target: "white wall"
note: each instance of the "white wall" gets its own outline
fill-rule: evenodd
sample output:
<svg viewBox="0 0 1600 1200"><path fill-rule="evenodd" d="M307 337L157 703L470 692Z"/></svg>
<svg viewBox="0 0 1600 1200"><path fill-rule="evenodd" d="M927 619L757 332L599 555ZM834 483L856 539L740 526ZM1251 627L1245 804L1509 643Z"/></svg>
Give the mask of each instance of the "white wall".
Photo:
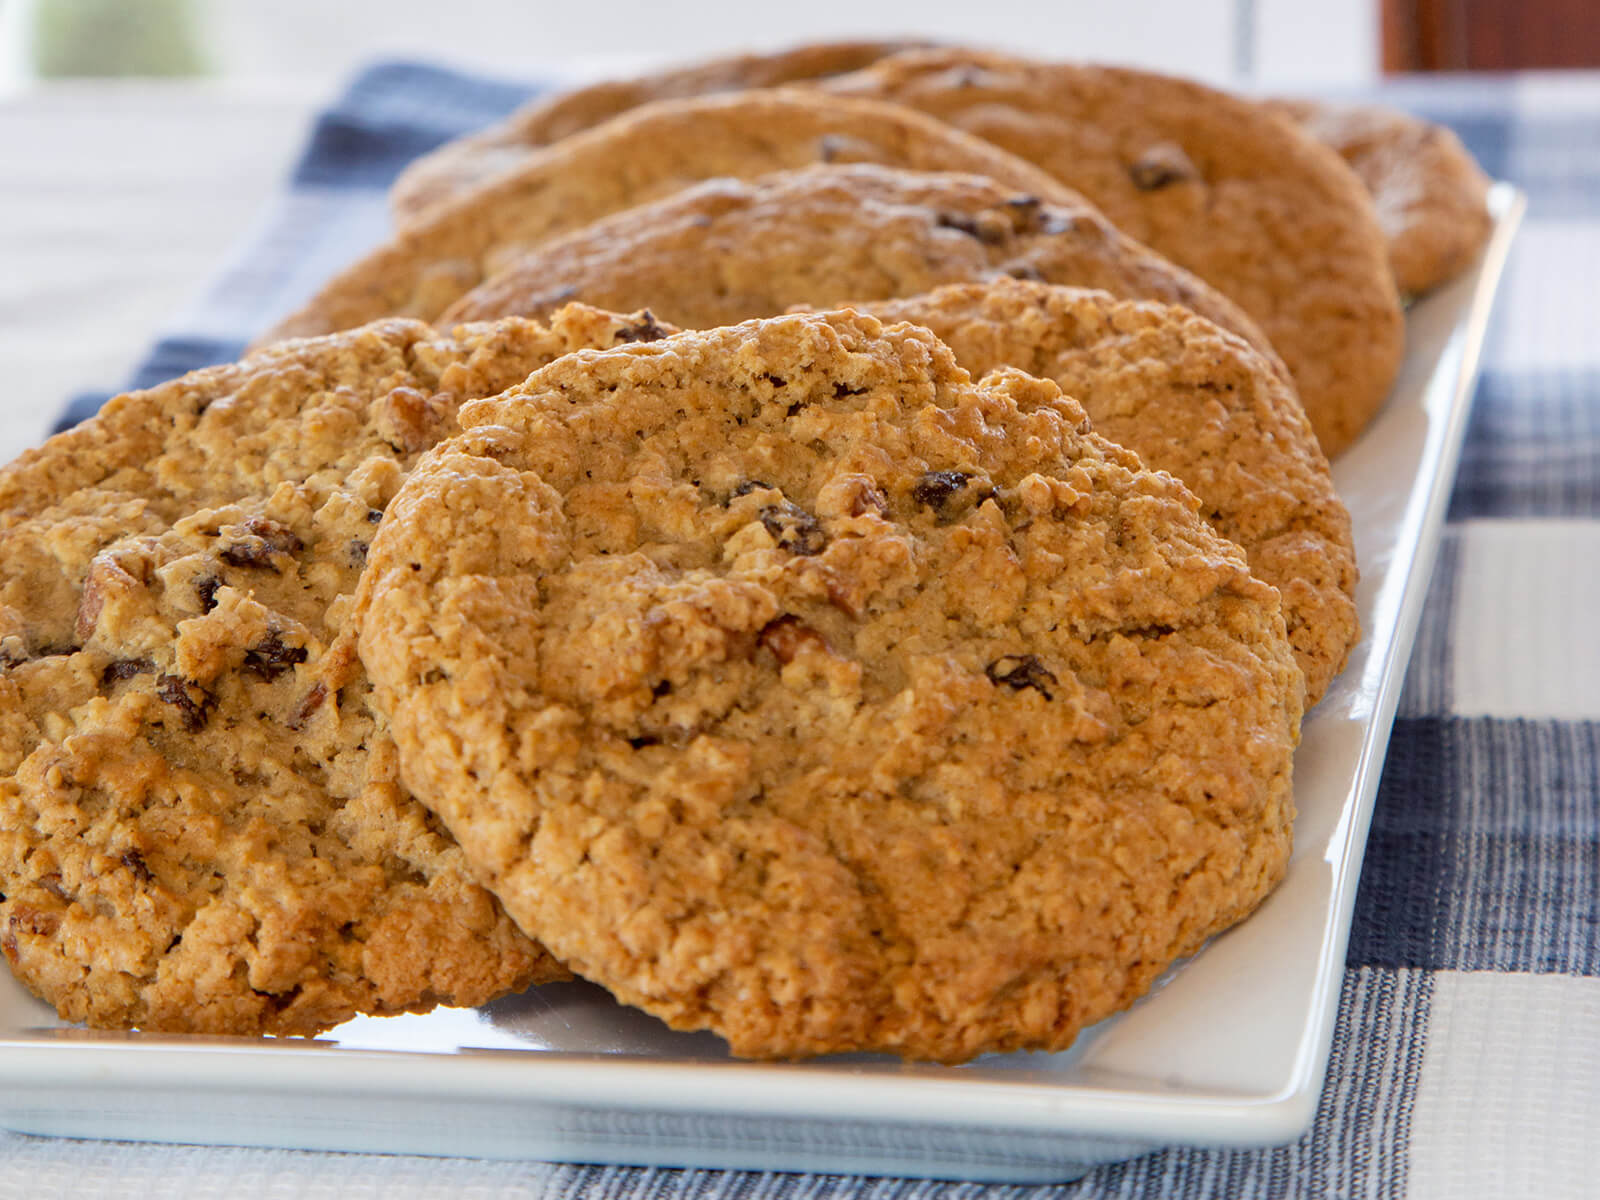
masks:
<svg viewBox="0 0 1600 1200"><path fill-rule="evenodd" d="M1265 86L1307 90L1334 85L1360 85L1377 80L1381 66L1380 13L1377 0L1255 0L1257 80Z"/></svg>
<svg viewBox="0 0 1600 1200"><path fill-rule="evenodd" d="M0 0L0 84L27 76L30 17L35 6L78 7L79 14L110 2L124 12L145 2L169 16L189 11L214 74L248 85L292 85L327 92L362 62L381 55L429 57L519 77L558 64L579 77L641 69L654 63L825 37L905 35L976 43L1042 55L1118 61L1223 82L1252 82L1265 87L1356 85L1376 77L1378 59L1377 0L980 0L920 0L915 5L864 0L807 0L783 5L746 0L599 0L592 4L487 0L91 0ZM1235 74L1242 64L1251 68L1245 80Z"/></svg>
<svg viewBox="0 0 1600 1200"><path fill-rule="evenodd" d="M935 0L890 4L859 0L805 0L787 5L746 0L605 0L592 4L472 0L199 0L222 73L248 78L290 77L332 82L364 58L379 54L429 55L520 76L550 62L572 64L584 70L625 70L661 59L693 57L734 49L775 47L792 41L828 36L906 34L977 42L1038 54L1122 61L1224 82L1233 78L1241 29L1254 29L1255 79L1265 85L1358 83L1377 72L1376 0L1029 0Z"/></svg>

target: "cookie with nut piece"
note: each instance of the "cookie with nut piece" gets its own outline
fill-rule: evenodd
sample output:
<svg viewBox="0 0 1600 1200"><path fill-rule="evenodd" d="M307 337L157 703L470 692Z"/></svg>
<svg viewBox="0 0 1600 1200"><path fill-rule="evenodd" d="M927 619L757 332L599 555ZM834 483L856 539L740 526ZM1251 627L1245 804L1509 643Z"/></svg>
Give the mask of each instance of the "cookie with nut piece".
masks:
<svg viewBox="0 0 1600 1200"><path fill-rule="evenodd" d="M1252 577L1240 550L1208 529L1184 487L1089 431L1083 410L1051 383L1006 370L975 382L927 330L839 313L774 318L561 359L502 396L463 407L462 433L425 455L394 500L362 580L360 647L399 746L404 780L433 806L510 913L576 971L681 1029L714 1029L742 1056L783 1057L865 1049L956 1062L986 1051L1064 1048L1082 1027L1127 1005L1170 963L1251 911L1282 876L1292 837L1291 765L1303 693L1274 589Z"/></svg>
<svg viewBox="0 0 1600 1200"><path fill-rule="evenodd" d="M439 335L418 322L390 321L329 338L302 341L113 400L100 415L0 469L0 950L19 979L68 1019L100 1027L222 1034L312 1034L352 1017L479 1002L567 972L511 922L431 815L400 786L394 745L376 712L347 624L352 595L385 507L418 454L456 429L456 407L519 382L533 369L575 349L666 335L646 313L627 318L573 308L546 325L515 320Z"/></svg>

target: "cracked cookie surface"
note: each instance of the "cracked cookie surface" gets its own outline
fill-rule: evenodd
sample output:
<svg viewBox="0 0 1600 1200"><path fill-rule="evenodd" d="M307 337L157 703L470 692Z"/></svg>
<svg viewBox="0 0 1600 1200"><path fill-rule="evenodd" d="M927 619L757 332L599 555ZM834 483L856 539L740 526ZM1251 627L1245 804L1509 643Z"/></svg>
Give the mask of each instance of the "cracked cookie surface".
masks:
<svg viewBox="0 0 1600 1200"><path fill-rule="evenodd" d="M1005 186L1074 205L1082 199L1039 169L984 141L901 106L796 91L745 93L650 105L541 151L515 171L455 199L335 276L301 309L278 324L261 341L325 333L393 314L432 320L473 287L545 242L612 214L672 194L703 179L746 179L823 162L869 162L910 169L968 172L994 178Z"/></svg>
<svg viewBox="0 0 1600 1200"><path fill-rule="evenodd" d="M416 455L455 430L459 403L503 390L565 351L665 333L655 322L571 309L549 327L517 320L440 335L420 323L394 320L330 338L303 341L113 400L100 415L0 470L0 948L17 976L68 1019L103 1027L233 1034L310 1034L354 1016L478 1002L566 972L512 924L435 821L400 785L393 742L368 702L370 689L345 626L352 594L383 511Z"/></svg>
<svg viewBox="0 0 1600 1200"><path fill-rule="evenodd" d="M908 296L946 284L1010 276L1103 289L1118 296L1180 304L1243 336L1277 364L1270 342L1239 309L1207 284L1125 236L1083 200L1051 199L976 175L911 171L869 164L819 166L772 174L753 181L715 180L619 213L528 253L454 304L441 320L476 320L507 315L540 315L570 300L629 310L645 306L680 327L707 328L780 313L796 305L823 307L847 300ZM642 297L617 306L618 297Z"/></svg>
<svg viewBox="0 0 1600 1200"><path fill-rule="evenodd" d="M1329 467L1291 386L1245 343L1185 309L1015 280L952 286L918 297L857 306L886 321L908 321L931 329L975 376L1006 365L1054 382L1084 406L1097 433L1136 452L1149 468L1171 472L1200 498L1202 514L1220 533L1243 548L1256 577L1280 589L1290 639L1307 683L1307 708L1320 699L1360 634L1353 593L1358 579L1349 514L1335 492Z"/></svg>
<svg viewBox="0 0 1600 1200"><path fill-rule="evenodd" d="M908 51L817 87L906 104L994 142L1081 192L1124 232L1210 283L1252 317L1288 365L1325 453L1333 458L1353 440L1385 401L1403 356L1404 324L1381 230L1362 184L1334 152L1263 107L1191 81L1123 68L1037 61L963 50Z"/></svg>
<svg viewBox="0 0 1600 1200"><path fill-rule="evenodd" d="M1293 814L1290 774L1303 693L1273 589L1250 576L1241 552L1205 526L1184 488L1098 436L1054 384L1009 371L975 383L928 331L847 313L788 316L560 360L503 396L463 408L463 432L426 455L398 494L373 547L360 599L361 651L394 728L405 779L431 803L512 914L576 971L681 1029L713 1028L742 1056L793 1056L862 1049L956 1062L987 1050L1064 1048L1083 1026L1130 1004L1165 966L1253 909L1285 869Z"/></svg>

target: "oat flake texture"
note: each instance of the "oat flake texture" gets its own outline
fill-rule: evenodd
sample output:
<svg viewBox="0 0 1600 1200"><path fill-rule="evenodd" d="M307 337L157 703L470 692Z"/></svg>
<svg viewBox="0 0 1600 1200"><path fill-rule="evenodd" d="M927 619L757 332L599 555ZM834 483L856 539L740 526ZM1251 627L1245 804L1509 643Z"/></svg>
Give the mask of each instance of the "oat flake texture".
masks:
<svg viewBox="0 0 1600 1200"><path fill-rule="evenodd" d="M1212 527L1243 548L1255 576L1279 589L1291 642L1307 682L1307 708L1321 698L1360 635L1354 593L1358 577L1349 514L1335 492L1329 466L1291 385L1247 344L1183 308L1147 302L1119 301L1103 293L1004 278L988 284L953 285L921 296L860 306L884 320L903 320L927 327L950 346L959 363L977 376L1004 365L1053 381L1084 406L1097 432L1137 453L1149 468L1168 471L1195 492Z"/></svg>
<svg viewBox="0 0 1600 1200"><path fill-rule="evenodd" d="M953 1062L990 1050L1064 1048L1084 1025L1128 1005L1165 966L1254 909L1282 874L1291 845L1291 764L1303 693L1274 590L1251 577L1241 551L1205 526L1190 492L1089 431L1083 410L1050 383L1004 370L975 383L927 331L848 313L788 316L564 358L501 397L464 406L461 433L425 455L390 507L362 587L360 647L394 731L406 783L432 805L515 919L576 971L681 1029L714 1029L742 1056L795 1056L864 1049Z"/></svg>
<svg viewBox="0 0 1600 1200"><path fill-rule="evenodd" d="M382 512L420 452L454 431L461 402L501 391L566 351L664 333L653 321L571 308L549 327L520 319L440 335L418 322L389 321L337 336L301 341L113 400L100 415L0 469L0 950L19 979L69 1019L99 1027L241 1035L315 1033L351 1017L474 1003L565 973L480 887L454 842L400 784L394 744L375 711L347 623L352 596Z"/></svg>

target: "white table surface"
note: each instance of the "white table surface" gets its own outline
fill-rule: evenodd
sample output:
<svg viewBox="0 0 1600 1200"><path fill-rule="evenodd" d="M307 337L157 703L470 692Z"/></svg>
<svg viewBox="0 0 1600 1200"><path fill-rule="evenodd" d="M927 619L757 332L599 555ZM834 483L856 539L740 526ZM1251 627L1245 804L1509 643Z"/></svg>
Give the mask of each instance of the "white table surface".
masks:
<svg viewBox="0 0 1600 1200"><path fill-rule="evenodd" d="M320 97L287 91L229 89L212 83L48 84L0 98L0 361L6 364L7 385L0 389L0 462L42 439L66 399L78 391L116 388L165 323L193 296L260 217L300 148L309 115Z"/></svg>

